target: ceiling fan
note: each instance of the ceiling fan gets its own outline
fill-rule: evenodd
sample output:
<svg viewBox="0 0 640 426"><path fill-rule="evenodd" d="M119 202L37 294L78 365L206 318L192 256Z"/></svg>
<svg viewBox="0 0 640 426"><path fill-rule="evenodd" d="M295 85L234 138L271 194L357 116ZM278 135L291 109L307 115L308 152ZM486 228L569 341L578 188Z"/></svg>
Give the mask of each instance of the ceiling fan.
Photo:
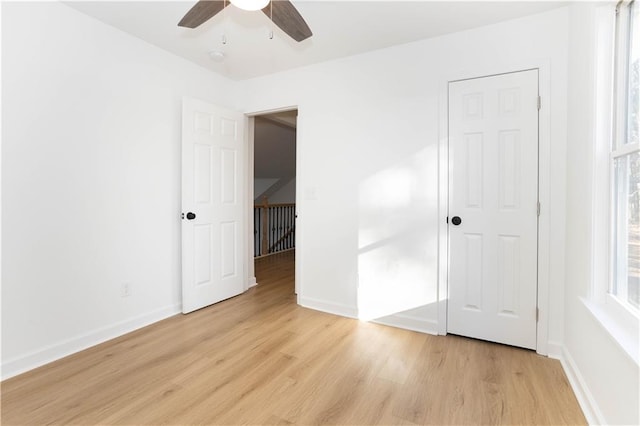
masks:
<svg viewBox="0 0 640 426"><path fill-rule="evenodd" d="M190 28L195 28L207 21L225 8L230 3L244 10L261 10L280 28L293 39L299 42L304 40L312 36L312 32L301 15L289 0L199 0L186 14L178 24L178 26Z"/></svg>

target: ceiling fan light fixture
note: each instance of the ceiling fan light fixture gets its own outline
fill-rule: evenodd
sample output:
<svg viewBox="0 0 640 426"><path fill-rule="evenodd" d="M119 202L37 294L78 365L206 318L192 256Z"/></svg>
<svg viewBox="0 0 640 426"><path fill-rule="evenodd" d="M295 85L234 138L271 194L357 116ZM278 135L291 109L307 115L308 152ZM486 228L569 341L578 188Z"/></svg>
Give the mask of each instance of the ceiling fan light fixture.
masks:
<svg viewBox="0 0 640 426"><path fill-rule="evenodd" d="M239 8L248 11L255 11L260 10L264 8L269 4L270 0L230 0L230 3Z"/></svg>
<svg viewBox="0 0 640 426"><path fill-rule="evenodd" d="M298 42L305 40L313 35L311 30L303 18L290 0L271 0L278 3L272 3L268 0L229 0L232 5L245 10L260 10L278 27L294 40ZM227 0L198 0L196 4L187 12L178 24L179 27L196 28L225 9L229 4ZM225 44L224 36L223 38L223 44Z"/></svg>

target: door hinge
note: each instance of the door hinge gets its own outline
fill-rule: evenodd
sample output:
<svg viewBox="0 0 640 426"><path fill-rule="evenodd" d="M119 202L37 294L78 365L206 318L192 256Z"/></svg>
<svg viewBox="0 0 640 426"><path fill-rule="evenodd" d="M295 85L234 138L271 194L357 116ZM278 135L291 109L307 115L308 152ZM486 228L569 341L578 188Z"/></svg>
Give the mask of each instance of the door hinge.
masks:
<svg viewBox="0 0 640 426"><path fill-rule="evenodd" d="M539 320L539 308L536 308L536 322L540 321Z"/></svg>
<svg viewBox="0 0 640 426"><path fill-rule="evenodd" d="M540 110L541 108L541 96L538 96L537 99L537 109Z"/></svg>
<svg viewBox="0 0 640 426"><path fill-rule="evenodd" d="M539 218L541 210L541 206L540 202L537 202L537 215Z"/></svg>

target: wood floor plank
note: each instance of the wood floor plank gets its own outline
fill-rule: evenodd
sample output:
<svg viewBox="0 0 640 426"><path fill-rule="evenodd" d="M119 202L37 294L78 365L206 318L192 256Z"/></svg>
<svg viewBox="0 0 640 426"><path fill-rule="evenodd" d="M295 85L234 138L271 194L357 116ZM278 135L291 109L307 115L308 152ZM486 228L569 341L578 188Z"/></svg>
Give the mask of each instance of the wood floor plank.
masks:
<svg viewBox="0 0 640 426"><path fill-rule="evenodd" d="M242 295L187 315L178 315L16 377L1 383L2 425L85 424L360 424L364 425L471 424L587 424L558 361L539 356L531 351L454 336L432 336L308 310L296 305L293 292L294 256L292 251L256 260L257 286Z"/></svg>

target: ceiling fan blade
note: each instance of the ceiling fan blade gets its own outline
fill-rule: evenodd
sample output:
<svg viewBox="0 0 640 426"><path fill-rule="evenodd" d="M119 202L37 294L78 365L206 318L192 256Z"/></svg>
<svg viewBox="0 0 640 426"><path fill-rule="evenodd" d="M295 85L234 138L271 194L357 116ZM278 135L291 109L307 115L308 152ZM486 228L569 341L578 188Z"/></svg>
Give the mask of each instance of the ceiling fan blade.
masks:
<svg viewBox="0 0 640 426"><path fill-rule="evenodd" d="M262 11L280 28L291 37L295 40L299 42L311 37L313 33L303 18L292 3L287 0L272 0Z"/></svg>
<svg viewBox="0 0 640 426"><path fill-rule="evenodd" d="M211 18L222 10L228 3L228 1L220 0L199 0L185 15L178 24L178 26L190 28L196 28Z"/></svg>

